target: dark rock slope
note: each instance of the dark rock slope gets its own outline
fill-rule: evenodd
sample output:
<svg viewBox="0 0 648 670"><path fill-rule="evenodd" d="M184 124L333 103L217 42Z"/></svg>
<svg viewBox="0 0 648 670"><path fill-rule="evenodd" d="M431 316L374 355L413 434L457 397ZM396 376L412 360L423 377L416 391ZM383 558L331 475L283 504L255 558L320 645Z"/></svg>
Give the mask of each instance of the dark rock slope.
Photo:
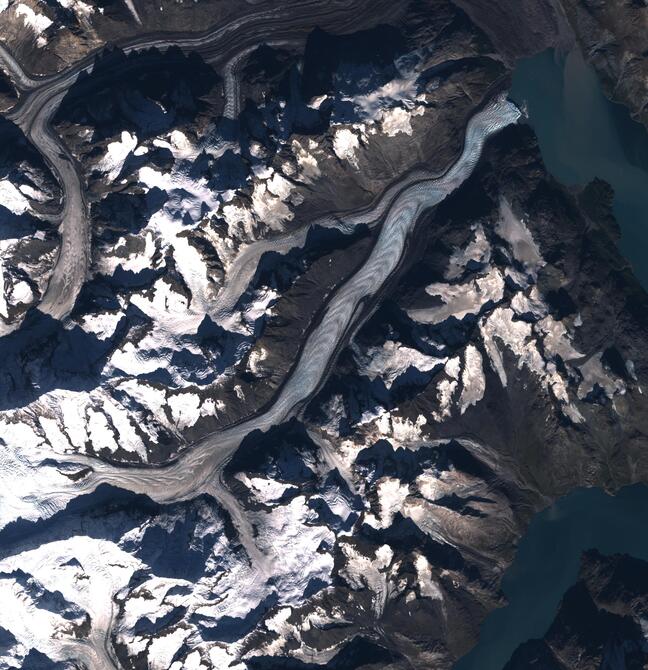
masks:
<svg viewBox="0 0 648 670"><path fill-rule="evenodd" d="M307 412L313 427L338 445L370 506L360 517L359 535L376 550L386 541L402 566L404 580L408 553L424 555L434 574L452 577L435 583L442 611L429 617L449 632L441 639L419 633L415 640L408 625L411 610L395 594L383 611L384 623L408 638L410 660L417 648L421 668L430 645L436 650L438 667L447 667L474 644L483 615L498 602L497 581L512 559L515 544L533 512L577 486L593 485L612 489L647 476L645 401L633 375L642 376L648 359L641 343L646 331L646 297L615 247L618 232L610 213L610 187L596 181L579 193L569 193L545 173L531 130L522 126L506 130L490 143L474 176L420 224L418 245L379 308L342 355L327 384ZM502 222L508 218L507 203L524 224L535 247L518 245L522 231L512 236Z"/></svg>
<svg viewBox="0 0 648 670"><path fill-rule="evenodd" d="M609 98L626 106L637 121L648 125L648 7L643 0L498 0L494 2L483 0L455 0L489 36L502 54L511 62L520 57L529 56L549 48L554 48L563 53L577 45L595 69Z"/></svg>
<svg viewBox="0 0 648 670"><path fill-rule="evenodd" d="M636 120L648 126L648 6L641 0L610 0L604 3L593 0L563 0L562 4L584 54L589 62L594 66L602 82L607 95L612 99L625 105Z"/></svg>
<svg viewBox="0 0 648 670"><path fill-rule="evenodd" d="M520 670L530 668L541 670L587 670L597 668L622 668L632 670L644 668L648 660L648 649L645 632L648 609L648 563L625 555L604 556L593 550L583 553L578 581L565 594L553 623L542 639L530 640L519 647L503 670Z"/></svg>
<svg viewBox="0 0 648 670"><path fill-rule="evenodd" d="M125 668L131 670L448 669L476 643L481 621L501 602L500 581L533 514L576 486L613 489L648 477L648 414L642 388L648 375L648 298L619 252L611 189L599 180L578 191L561 187L545 170L533 132L522 119L488 139L471 174L431 210L411 212L421 193L436 195L443 174L476 137L465 138L469 120L496 100L516 120L519 111L503 100L515 58L573 38L559 3L431 0L332 2L109 2L0 0L1 39L27 71L59 73L21 88L17 114L26 127L51 111L52 128L33 135L47 149L58 135L82 191L92 260L72 312L59 321L36 310L59 240L49 226L69 185L56 183L35 147L6 120L0 179L3 307L13 328L0 341L0 667ZM582 643L594 659L604 658L609 630L636 652L635 600L605 560L590 556L551 639L521 651L521 668L536 653L552 659L560 644L575 658ZM392 273L356 297L345 293L382 236L408 217L416 222ZM321 353L303 345L315 331L323 351L334 351L315 380L303 375L289 407L275 408L298 363L304 368ZM573 621L574 606L592 621L592 640ZM0 83L1 105L14 103L12 85Z"/></svg>

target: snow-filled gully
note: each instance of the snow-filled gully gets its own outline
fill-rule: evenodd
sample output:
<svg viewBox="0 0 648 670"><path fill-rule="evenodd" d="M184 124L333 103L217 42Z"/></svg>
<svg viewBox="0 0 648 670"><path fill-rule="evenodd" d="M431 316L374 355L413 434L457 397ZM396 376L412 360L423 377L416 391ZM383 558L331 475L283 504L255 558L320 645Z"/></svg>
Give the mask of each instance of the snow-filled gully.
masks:
<svg viewBox="0 0 648 670"><path fill-rule="evenodd" d="M265 558L255 545L251 527L231 494L223 486L220 478L222 471L244 438L254 430L266 431L288 419L320 386L340 345L350 330L357 326L356 318L363 300L376 295L389 277L397 268L406 247L406 240L422 213L440 202L470 175L478 161L487 137L520 119L520 111L503 97L499 97L474 116L468 123L463 152L459 158L443 176L408 186L400 191L384 214L382 227L374 248L364 265L331 298L319 323L309 333L293 370L272 404L266 411L239 424L210 435L187 449L174 462L160 466L116 466L86 456L70 455L65 465L78 464L80 478L74 483L60 473L58 489L38 492L40 512L48 517L52 508L60 509L73 497L93 492L100 484L109 484L139 494L144 494L159 503L170 503L193 498L205 493L213 495L230 514L239 531L243 545L261 570L271 571L264 563Z"/></svg>
<svg viewBox="0 0 648 670"><path fill-rule="evenodd" d="M253 526L237 500L222 482L222 471L245 437L255 430L266 431L293 416L321 385L339 349L366 315L362 302L377 295L387 280L397 269L406 250L407 239L423 212L436 205L463 183L473 171L488 137L520 119L520 111L502 96L492 101L468 122L462 154L444 175L426 178L424 173L410 174L384 192L372 207L341 218L329 217L317 223L349 230L360 223L381 225L375 245L363 266L333 294L323 309L321 318L307 335L291 373L267 410L249 419L206 437L185 450L172 462L159 466L118 466L77 453L42 463L44 477L24 500L34 511L30 519L48 518L78 496L92 494L102 483L147 496L158 503L169 504L207 494L213 496L227 512L256 571L267 576L274 574L273 558L256 545ZM120 667L112 649L111 636L115 603L112 582L106 577L103 599L93 617L92 631L86 640L68 643L70 656L83 661L90 667L103 668ZM304 244L300 235L288 236L267 249L274 251ZM230 291L231 299L247 286L246 271L234 275ZM257 262L269 242L265 241L248 261ZM330 461L336 457L324 444L323 450ZM227 310L227 298L217 306L224 314ZM101 580L101 570L97 566L96 579Z"/></svg>
<svg viewBox="0 0 648 670"><path fill-rule="evenodd" d="M66 318L71 312L88 273L90 260L90 219L82 179L74 159L52 128L51 122L64 97L82 72L92 73L95 54L91 54L56 75L34 78L29 76L10 52L0 43L0 65L10 76L19 91L19 103L5 116L20 127L53 170L62 188L63 206L58 218L60 223L61 245L59 254L39 310L59 320ZM345 6L338 3L333 13L322 3L303 3L297 16L288 8L274 8L263 11L253 10L246 15L201 34L172 36L145 35L121 46L123 53L128 54L155 48L163 51L171 47L177 47L187 52L197 51L213 66L223 66L226 83L227 114L234 114L238 107L238 95L234 72L239 59L260 43L289 42L302 25L324 25L333 21L343 30L344 22L355 15L351 12L345 15ZM140 22L136 11L131 7L135 19ZM20 327L19 321L10 330Z"/></svg>
<svg viewBox="0 0 648 670"><path fill-rule="evenodd" d="M261 574L273 574L272 560L255 543L252 525L221 479L223 470L245 437L255 430L266 431L293 416L323 383L334 357L364 316L363 301L375 297L398 267L405 252L407 239L423 212L437 205L467 179L477 164L487 137L518 120L521 112L502 96L490 102L468 122L462 154L442 176L432 176L423 172L411 173L387 189L372 207L342 217L328 216L312 224L349 231L359 225L382 225L373 250L362 267L331 296L318 323L308 333L290 375L267 410L239 424L210 435L183 451L176 460L161 466L117 466L79 454L72 454L46 466L48 485L30 493L29 503L38 510L34 517L47 518L78 496L91 493L104 483L146 496L159 503L167 504L211 494L228 513L252 562ZM21 93L21 102L10 116L42 154L61 182L64 197L61 213L61 251L49 285L39 309L60 320L70 314L87 273L90 258L89 217L82 181L72 157L49 125L61 101L80 71L93 68L90 59L52 78L30 79L9 52L0 45L0 64L10 72ZM305 244L309 227L294 233L249 246L235 259L214 307L217 322L226 319L250 281L262 255L268 251L283 253ZM94 668L119 668L110 640L114 605L109 577L105 579L105 600L94 613L92 631L86 642L70 643L70 655ZM247 17L199 38L164 42L144 39L124 51L175 44L185 48L206 47L213 51L218 40L232 41L234 35L251 17ZM235 85L229 93L230 106L236 113L237 96ZM272 12L258 12L254 22L263 25L263 13L276 20ZM324 445L325 456L333 462L336 456ZM237 64L236 56L227 61L233 72ZM101 582L101 565L96 566L97 579ZM74 478L67 476L76 469Z"/></svg>

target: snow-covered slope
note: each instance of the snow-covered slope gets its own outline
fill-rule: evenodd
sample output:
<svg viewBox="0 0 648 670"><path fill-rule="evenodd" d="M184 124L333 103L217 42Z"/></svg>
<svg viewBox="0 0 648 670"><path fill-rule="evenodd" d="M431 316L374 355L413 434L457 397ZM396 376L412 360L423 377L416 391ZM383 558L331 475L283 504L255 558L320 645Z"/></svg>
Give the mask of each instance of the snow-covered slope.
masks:
<svg viewBox="0 0 648 670"><path fill-rule="evenodd" d="M4 63L25 65L6 72L19 101L9 116L29 132L34 118L52 119L30 142L7 120L0 159L0 595L0 667L261 670L272 668L449 668L474 642L482 617L500 601L499 581L532 511L574 486L622 483L645 476L642 383L647 363L637 289L620 267L611 235L608 191L566 192L547 176L521 112L502 92L508 67L486 37L451 1L352 3L181 3L0 1ZM43 160L57 135L65 153L58 156L80 185L91 253L85 278L70 313L59 320L38 309L68 239L56 223L69 194ZM82 56L114 37L121 46L81 62L82 74L55 59ZM61 72L40 79L35 71Z"/></svg>

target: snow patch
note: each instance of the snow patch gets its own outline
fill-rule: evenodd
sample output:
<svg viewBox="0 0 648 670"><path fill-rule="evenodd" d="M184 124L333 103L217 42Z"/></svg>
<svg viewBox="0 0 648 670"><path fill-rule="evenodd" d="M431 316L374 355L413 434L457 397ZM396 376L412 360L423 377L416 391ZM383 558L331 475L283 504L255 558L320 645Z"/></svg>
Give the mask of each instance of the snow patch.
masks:
<svg viewBox="0 0 648 670"><path fill-rule="evenodd" d="M173 420L180 431L186 428L194 425L200 417L200 400L199 396L193 393L180 393L169 396L167 402L172 414Z"/></svg>
<svg viewBox="0 0 648 670"><path fill-rule="evenodd" d="M418 554L414 562L417 574L418 583L421 595L425 597L437 600L443 600L443 596L439 587L433 580L431 567L425 556Z"/></svg>
<svg viewBox="0 0 648 670"><path fill-rule="evenodd" d="M496 303L503 299L504 291L504 280L500 271L496 268L491 268L488 274L464 284L455 285L440 283L431 284L425 289L428 294L441 300L442 304L438 306L407 310L408 316L419 323L434 324L439 324L451 317L461 320L468 315L479 313L484 305L490 302Z"/></svg>
<svg viewBox="0 0 648 670"><path fill-rule="evenodd" d="M403 483L398 479L390 477L383 477L376 484L376 491L378 499L379 511L379 520L373 514L368 514L364 520L373 527L382 529L387 528L392 524L395 514L401 510L403 504L409 493L409 486Z"/></svg>
<svg viewBox="0 0 648 670"><path fill-rule="evenodd" d="M425 355L415 349L407 347L398 342L388 340L380 347L370 347L363 353L357 346L353 346L354 356L358 365L359 373L373 381L379 377L382 381L389 390L398 378L406 373L408 369L413 368L422 372L429 372L441 367L447 360Z"/></svg>
<svg viewBox="0 0 648 670"><path fill-rule="evenodd" d="M508 201L503 196L500 200L500 215L496 227L497 234L507 241L515 258L535 280L538 270L545 264L543 260L538 247L524 221L514 214Z"/></svg>
<svg viewBox="0 0 648 670"><path fill-rule="evenodd" d="M238 473L235 477L245 485L259 502L266 503L278 502L287 491L293 491L297 489L289 484L285 484L272 479L259 477L249 477L244 473Z"/></svg>
<svg viewBox="0 0 648 670"><path fill-rule="evenodd" d="M450 256L448 267L445 273L445 278L450 281L458 278L466 270L470 263L481 265L489 263L491 258L491 246L485 234L482 224L477 224L473 229L473 237L466 247L459 249L455 249Z"/></svg>
<svg viewBox="0 0 648 670"><path fill-rule="evenodd" d="M36 35L40 35L52 25L53 21L43 14L35 12L30 6L20 3L16 6L15 11L17 16L22 16L25 27L31 28ZM38 46L42 46L40 43Z"/></svg>
<svg viewBox="0 0 648 670"><path fill-rule="evenodd" d="M460 414L464 414L467 408L477 403L483 398L485 390L485 379L482 364L482 355L474 345L470 344L466 348L464 356L464 366L461 378L463 387L459 403L460 409Z"/></svg>
<svg viewBox="0 0 648 670"><path fill-rule="evenodd" d="M97 169L102 172L107 174L107 180L111 182L115 181L121 172L125 161L137 145L138 140L135 134L131 134L126 131L122 131L120 140L108 143L106 147L106 153L102 160L97 164Z"/></svg>
<svg viewBox="0 0 648 670"><path fill-rule="evenodd" d="M412 131L411 120L412 116L419 116L423 114L426 108L422 106L416 106L413 110L409 110L399 107L386 110L383 114L381 124L383 132L389 137L393 137L400 133L408 135L412 135Z"/></svg>
<svg viewBox="0 0 648 670"><path fill-rule="evenodd" d="M0 206L4 207L15 214L19 215L24 213L29 210L30 207L29 202L23 194L12 182L7 179L2 179L0 182Z"/></svg>
<svg viewBox="0 0 648 670"><path fill-rule="evenodd" d="M336 128L333 141L333 149L337 157L341 160L346 160L352 165L357 168L358 166L356 152L360 145L358 135L348 128Z"/></svg>

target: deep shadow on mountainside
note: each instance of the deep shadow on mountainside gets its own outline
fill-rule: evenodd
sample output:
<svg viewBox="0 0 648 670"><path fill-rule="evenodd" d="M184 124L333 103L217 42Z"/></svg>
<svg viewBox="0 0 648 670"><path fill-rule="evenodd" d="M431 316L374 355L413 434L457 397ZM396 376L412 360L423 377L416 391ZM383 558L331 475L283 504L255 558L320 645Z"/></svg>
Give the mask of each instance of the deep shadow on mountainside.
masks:
<svg viewBox="0 0 648 670"><path fill-rule="evenodd" d="M642 391L636 386L612 402L596 384L579 406L586 420L578 425L556 413L555 400L539 378L510 351L504 351L505 388L492 369L485 369L485 396L478 404L439 423L429 420L414 450L396 449L362 424L377 405L416 424L417 417L432 417L438 404L439 371L421 372L411 368L388 388L383 381L358 374L358 356L350 349L343 351L325 386L306 412L314 424L331 419L327 412L335 398L341 398L335 425L348 443L367 446L357 457L355 468L368 481L366 493L373 509L382 509L375 483L386 477L399 481L413 498L404 517L398 513L386 530L374 530L364 522L361 534L375 551L385 541L403 562L411 551L420 552L438 571L451 573L454 586L440 582L445 609L426 614L427 633L411 624L415 600L411 606L397 597L385 607L380 626L415 667L428 667L433 657L437 667L449 667L475 644L483 617L502 601L498 585L532 516L557 498L580 486L599 486L611 491L648 477L646 452L648 423ZM488 143L477 170L459 189L419 223L416 246L374 314L356 336L354 345L365 351L389 340L436 355L457 356L472 344L486 357L481 321L498 303L486 303L477 313L427 326L411 321L408 308L431 301L422 288L445 277L450 251L471 235L471 224L490 225L499 215L499 198L506 197L524 217L546 263L538 272L537 284L552 318L565 324L576 320L574 343L583 362L601 352L604 369L632 384L632 378L623 361L632 358L638 371L647 369L648 354L643 344L648 326L648 298L617 249L619 232L611 212L611 189L599 180L581 190L567 191L545 171L532 130L524 125L507 129ZM430 505L420 491L422 473L430 466L430 457L437 471L452 473L462 486L439 491ZM432 548L427 534L419 534L427 519L429 532L448 543ZM516 315L517 323L533 323L538 317L530 313ZM515 286L511 277L500 305L506 305ZM454 445L446 452L432 446L437 439ZM495 255L492 261L504 268L510 259ZM418 527L410 520L420 503ZM383 666L408 668L405 661ZM568 364L558 356L557 366Z"/></svg>
<svg viewBox="0 0 648 670"><path fill-rule="evenodd" d="M589 36L588 57L607 73L607 87L641 116L642 82L628 73L644 58L625 56L632 34L619 34L602 52L588 19L601 13L600 3L539 0L412 0L403 4L337 3L105 0L87 3L24 0L48 19L39 47L15 1L0 16L4 41L31 74L60 72L83 57L95 65L66 88L52 126L77 163L88 202L92 263L71 315L59 321L32 309L20 327L0 340L0 482L0 589L18 614L0 619L0 666L69 669L76 664L143 669L448 670L477 643L481 622L504 601L500 582L533 515L578 486L617 489L648 478L648 414L642 388L648 373L648 298L620 253L610 187L601 180L570 190L548 175L533 131L523 118L488 139L471 174L439 203L417 215L392 275L359 300L317 382L281 419L244 433L226 458L209 468L233 430L268 414L302 359L307 339L320 325L335 333L328 308L368 261L395 202L402 217L412 214L400 192L420 183L433 190L467 146L470 120L506 90L516 58L553 46L567 48ZM632 670L646 660L641 631L648 568L638 560L589 554L547 637L522 645L508 666L592 670L621 655ZM54 240L54 232L33 222L30 211L50 215L60 192L37 151L9 121L4 121L1 183L22 215L0 211L8 236L33 234L28 259ZM221 27L225 42L178 49L164 40ZM0 104L13 104L15 90L1 77ZM128 54L127 45L150 34L155 45ZM30 269L5 267L3 281L24 279ZM624 10L635 27L637 3ZM621 32L610 17L604 30Z"/></svg>

